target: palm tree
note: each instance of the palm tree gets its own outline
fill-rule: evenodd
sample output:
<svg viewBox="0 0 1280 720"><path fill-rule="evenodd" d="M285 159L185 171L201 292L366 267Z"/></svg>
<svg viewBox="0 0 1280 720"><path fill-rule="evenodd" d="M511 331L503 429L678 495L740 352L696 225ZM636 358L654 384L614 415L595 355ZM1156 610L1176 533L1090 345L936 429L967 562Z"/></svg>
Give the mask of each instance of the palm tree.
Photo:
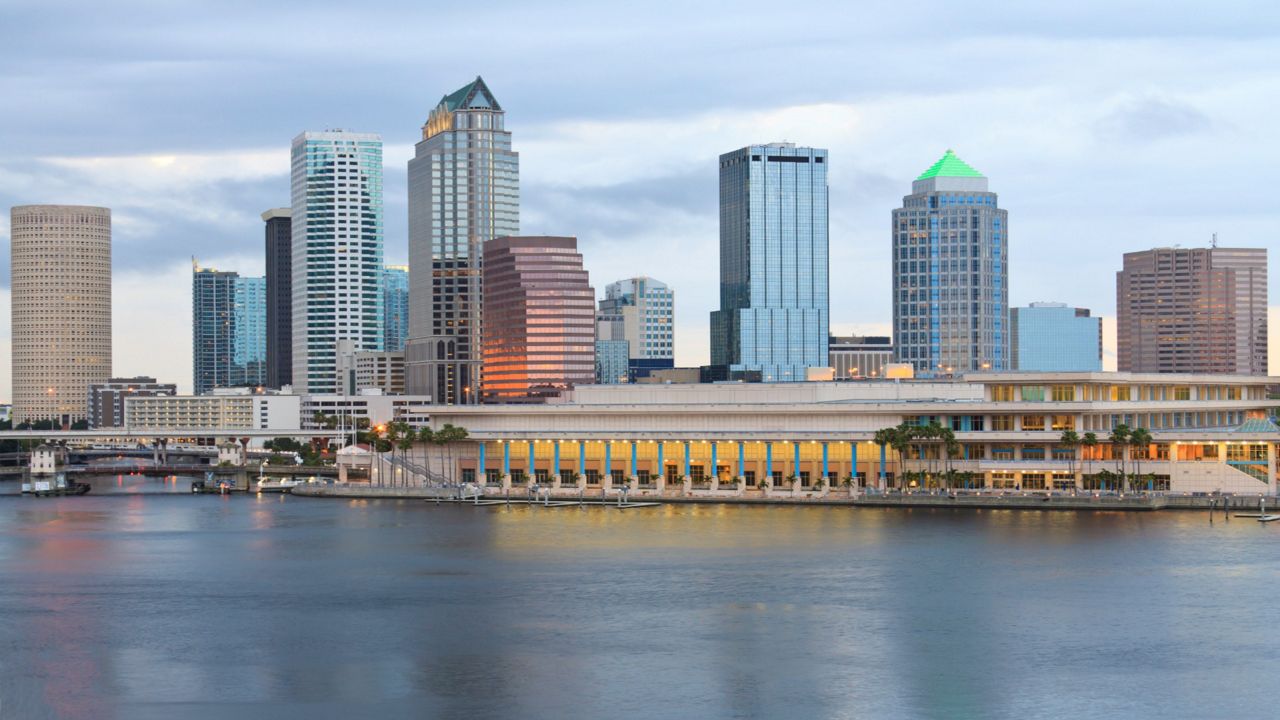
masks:
<svg viewBox="0 0 1280 720"><path fill-rule="evenodd" d="M1082 442L1080 437L1073 429L1063 430L1060 440L1060 444L1064 447L1069 449L1072 453L1068 456L1069 470L1073 477L1074 482L1076 459L1076 449Z"/></svg>
<svg viewBox="0 0 1280 720"><path fill-rule="evenodd" d="M1122 423L1115 426L1109 435L1108 439L1111 444L1113 453L1118 452L1117 462L1119 474L1121 478L1121 485L1123 485L1126 474L1125 461L1127 457L1127 447L1131 431L1129 427Z"/></svg>
<svg viewBox="0 0 1280 720"><path fill-rule="evenodd" d="M1141 447L1141 451L1134 454L1135 477L1141 479L1140 464L1141 458L1146 454L1153 439L1149 431L1141 427L1133 429L1130 433L1128 443L1136 449Z"/></svg>
<svg viewBox="0 0 1280 720"><path fill-rule="evenodd" d="M875 432L873 439L874 443L880 446L881 452L879 480L878 485L885 485L884 481L885 471L885 457L886 447L891 443L893 430L892 428L883 428ZM887 489L887 487L880 487L881 491Z"/></svg>
<svg viewBox="0 0 1280 720"><path fill-rule="evenodd" d="M898 465L899 475L905 478L906 474L905 470L903 456L904 451L910 447L911 443L911 433L910 428L904 423L891 431L890 442L898 456ZM900 480L898 484L900 489L905 489L904 483Z"/></svg>
<svg viewBox="0 0 1280 720"><path fill-rule="evenodd" d="M401 452L401 464L405 466L401 471L403 473L404 483L407 486L409 482L409 475L407 465L407 453L412 449L416 436L415 431L406 422L398 422L393 424L397 426L397 436L396 446Z"/></svg>
<svg viewBox="0 0 1280 720"><path fill-rule="evenodd" d="M1098 444L1098 439L1096 434L1092 432L1087 432L1080 438L1080 445L1088 450L1086 458L1088 465L1088 473L1092 475L1093 450Z"/></svg>
<svg viewBox="0 0 1280 720"><path fill-rule="evenodd" d="M424 470L424 480L430 480L426 475L430 469L430 465L428 446L436 443L435 432L429 427L424 427L419 431L417 439L422 443L424 447L422 457L423 461L422 465Z"/></svg>

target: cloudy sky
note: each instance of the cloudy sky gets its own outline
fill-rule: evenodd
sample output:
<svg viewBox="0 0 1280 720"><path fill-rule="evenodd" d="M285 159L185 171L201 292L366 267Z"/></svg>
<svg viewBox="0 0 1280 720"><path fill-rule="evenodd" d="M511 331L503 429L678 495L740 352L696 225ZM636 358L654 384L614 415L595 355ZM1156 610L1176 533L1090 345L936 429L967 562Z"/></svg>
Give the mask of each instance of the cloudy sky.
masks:
<svg viewBox="0 0 1280 720"><path fill-rule="evenodd" d="M1280 92L1280 7L1272 1L1001 3L934 1L633 3L621 10L598 2L274 2L169 0L94 2L6 0L0 8L0 204L79 203L110 206L114 211L115 374L152 374L190 389L190 260L254 275L263 272L261 211L288 203L288 146L298 131L337 127L381 133L386 144L386 255L389 262L406 261L405 164L429 110L445 94L482 74L502 104L521 159L522 232L577 235L596 288L621 277L647 273L676 287L678 364L706 363L708 314L717 301L717 154L751 143L785 140L830 149L832 324L836 332L888 332L890 215L916 176L949 147L988 176L1010 214L1011 302L1058 300L1114 315L1114 275L1124 251L1171 245L1206 246L1215 231L1223 245L1277 248L1280 196L1272 186L1280 160L1275 131ZM0 401L9 394L9 312L0 315ZM0 257L0 294L8 307L8 251ZM1280 373L1280 329L1272 333L1272 374ZM1280 306L1280 284L1273 260L1270 297ZM0 237L8 245L8 213L3 214Z"/></svg>

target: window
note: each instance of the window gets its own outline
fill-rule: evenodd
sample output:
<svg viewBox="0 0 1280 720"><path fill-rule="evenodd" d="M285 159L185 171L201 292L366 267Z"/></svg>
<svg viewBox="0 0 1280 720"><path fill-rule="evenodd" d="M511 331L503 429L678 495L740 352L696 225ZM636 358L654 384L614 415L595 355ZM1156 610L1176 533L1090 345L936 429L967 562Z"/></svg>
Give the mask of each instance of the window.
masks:
<svg viewBox="0 0 1280 720"><path fill-rule="evenodd" d="M1051 395L1053 401L1058 402L1073 402L1075 399L1075 387L1068 385L1057 385L1052 386Z"/></svg>
<svg viewBox="0 0 1280 720"><path fill-rule="evenodd" d="M1022 417L1022 431L1041 431L1045 430L1045 420L1044 416L1038 415L1028 415Z"/></svg>
<svg viewBox="0 0 1280 720"><path fill-rule="evenodd" d="M1045 449L1042 447L1022 447L1022 460L1029 461L1044 461L1045 457Z"/></svg>
<svg viewBox="0 0 1280 720"><path fill-rule="evenodd" d="M1075 417L1071 415L1053 415L1051 418L1051 429L1055 431L1075 430Z"/></svg>
<svg viewBox="0 0 1280 720"><path fill-rule="evenodd" d="M1022 484L1022 488L1028 490L1045 490L1045 475L1041 473L1028 473L1023 475Z"/></svg>
<svg viewBox="0 0 1280 720"><path fill-rule="evenodd" d="M1191 392L1190 387L1184 386L1173 387L1173 399L1176 401L1187 401L1191 399Z"/></svg>
<svg viewBox="0 0 1280 720"><path fill-rule="evenodd" d="M996 416L992 416L992 431L1012 431L1014 428L1013 416L1005 415L1000 415Z"/></svg>
<svg viewBox="0 0 1280 720"><path fill-rule="evenodd" d="M1012 402L1014 399L1014 390L1013 386L992 386L992 401L997 402Z"/></svg>
<svg viewBox="0 0 1280 720"><path fill-rule="evenodd" d="M1025 402L1043 402L1045 397L1044 386L1021 386L1021 399Z"/></svg>
<svg viewBox="0 0 1280 720"><path fill-rule="evenodd" d="M1014 450L1012 447L998 446L993 446L991 450L991 455L993 460L1004 461L1010 461L1014 459Z"/></svg>
<svg viewBox="0 0 1280 720"><path fill-rule="evenodd" d="M1130 397L1130 388L1127 386L1111 386L1109 398L1112 401L1129 401Z"/></svg>

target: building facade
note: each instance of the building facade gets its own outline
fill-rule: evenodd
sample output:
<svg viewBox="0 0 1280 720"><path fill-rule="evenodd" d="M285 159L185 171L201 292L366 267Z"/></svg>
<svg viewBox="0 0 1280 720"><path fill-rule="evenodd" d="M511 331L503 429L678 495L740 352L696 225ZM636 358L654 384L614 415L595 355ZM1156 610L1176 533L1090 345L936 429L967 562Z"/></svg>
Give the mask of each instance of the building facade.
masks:
<svg viewBox="0 0 1280 720"><path fill-rule="evenodd" d="M1268 366L1266 249L1260 248L1213 248L1161 248L1124 254L1123 269L1117 273L1117 364L1120 371L1220 373L1266 375Z"/></svg>
<svg viewBox="0 0 1280 720"><path fill-rule="evenodd" d="M631 374L630 361L630 343L623 339L612 339L612 325L608 323L600 323L598 318L595 345L595 383L600 384L615 384L632 382L634 379Z"/></svg>
<svg viewBox="0 0 1280 720"><path fill-rule="evenodd" d="M206 393L215 388L238 385L235 364L235 329L236 281L239 273L200 267L193 259L192 278L193 392L198 395Z"/></svg>
<svg viewBox="0 0 1280 720"><path fill-rule="evenodd" d="M261 214L265 224L266 297L266 386L277 389L292 383L292 225L290 208L275 208Z"/></svg>
<svg viewBox="0 0 1280 720"><path fill-rule="evenodd" d="M890 336L832 336L829 340L829 365L833 370L835 380L842 380L858 378L884 378L886 366L893 362L893 346Z"/></svg>
<svg viewBox="0 0 1280 720"><path fill-rule="evenodd" d="M406 346L406 381L409 392L428 395L443 404L477 402L482 368L482 267L485 242L496 237L519 234L518 154L512 150L511 133L504 129L504 111L480 77L444 98L430 113L408 168L410 291L410 336Z"/></svg>
<svg viewBox="0 0 1280 720"><path fill-rule="evenodd" d="M356 392L374 389L389 395L404 395L405 389L404 352L364 352L356 353L354 358L355 370L355 388Z"/></svg>
<svg viewBox="0 0 1280 720"><path fill-rule="evenodd" d="M1029 307L1011 309L1011 329L1012 369L1023 371L1052 372L1097 372L1102 370L1102 324L1100 318L1092 317L1087 308L1072 308L1063 303L1049 302L1032 302Z"/></svg>
<svg viewBox="0 0 1280 720"><path fill-rule="evenodd" d="M123 427L125 422L125 399L131 397L174 396L177 392L176 385L157 382L156 378L141 376L130 378L111 378L107 382L91 385L89 391L89 425L91 429Z"/></svg>
<svg viewBox="0 0 1280 720"><path fill-rule="evenodd" d="M293 139L291 177L292 207L292 383L299 392L325 393L337 391L337 345L340 340L351 340L359 350L379 351L383 349L382 269L383 265L383 183L382 142L379 134L335 131L304 132Z"/></svg>
<svg viewBox="0 0 1280 720"><path fill-rule="evenodd" d="M912 192L892 214L894 343L897 362L913 364L917 376L936 376L984 370L1008 370L1011 366L1008 296L1008 214L998 206L998 196L989 190L988 179L949 151L913 182Z"/></svg>
<svg viewBox="0 0 1280 720"><path fill-rule="evenodd" d="M594 316L595 296L574 237L503 237L485 242L483 266L485 295L483 322L484 362L481 393L485 402L532 402L555 396L576 385L593 383L595 374L594 349Z"/></svg>
<svg viewBox="0 0 1280 720"><path fill-rule="evenodd" d="M267 382L267 322L266 278L262 277L236 277L234 282L233 334L232 351L236 385L264 386Z"/></svg>
<svg viewBox="0 0 1280 720"><path fill-rule="evenodd" d="M87 417L88 387L108 380L112 365L112 321L111 210L100 207L60 205L25 205L11 208L11 334L12 410L14 423L49 419L62 427Z"/></svg>
<svg viewBox="0 0 1280 720"><path fill-rule="evenodd" d="M720 309L711 313L711 365L726 366L730 373L755 371L768 381L803 381L807 368L827 366L829 320L827 150L782 143L749 146L720 156Z"/></svg>
<svg viewBox="0 0 1280 720"><path fill-rule="evenodd" d="M408 335L409 293L409 266L385 266L383 273L383 321L384 349L389 352L403 352Z"/></svg>
<svg viewBox="0 0 1280 720"><path fill-rule="evenodd" d="M1280 429L1266 417L1280 408L1280 400L1267 399L1267 377L1106 373L981 373L945 381L679 385L597 385L575 389L562 403L444 408L430 416L433 428L448 423L468 429L468 446L452 454L460 479L508 487L534 480L546 487L600 491L627 485L638 495L707 493L760 494L763 485L805 497L820 491L818 478L828 478L828 486L879 489L939 486L1006 491L1081 493L1120 490L1116 477L1130 474L1129 488L1170 492L1275 495L1277 486L1276 451ZM919 442L901 449L875 444L876 431L901 425L940 425L953 430L959 453L949 457L940 442ZM1108 436L1120 424L1150 430L1150 444L1116 447ZM1097 445L1077 446L1062 443L1064 431L1096 435Z"/></svg>
<svg viewBox="0 0 1280 720"><path fill-rule="evenodd" d="M429 423L430 398L425 396L386 395L370 390L354 395L305 395L301 400L302 430L325 429L330 418L339 418L339 426L350 429L352 425L370 427L395 421L405 422L415 428L426 427Z"/></svg>
<svg viewBox="0 0 1280 720"><path fill-rule="evenodd" d="M606 286L605 298L599 301L597 316L597 341L626 342L628 355L627 382L646 376L655 369L674 367L674 294L670 287L658 280L641 276L613 282ZM609 371L602 377L604 382L618 382L621 375ZM616 354L617 346L605 346L606 353ZM606 365L613 359L605 357Z"/></svg>
<svg viewBox="0 0 1280 720"><path fill-rule="evenodd" d="M125 399L125 426L131 430L144 431L170 430L177 431L226 430L299 430L301 399L298 395L267 394L251 392L248 388L238 389L223 389L209 395L133 396Z"/></svg>

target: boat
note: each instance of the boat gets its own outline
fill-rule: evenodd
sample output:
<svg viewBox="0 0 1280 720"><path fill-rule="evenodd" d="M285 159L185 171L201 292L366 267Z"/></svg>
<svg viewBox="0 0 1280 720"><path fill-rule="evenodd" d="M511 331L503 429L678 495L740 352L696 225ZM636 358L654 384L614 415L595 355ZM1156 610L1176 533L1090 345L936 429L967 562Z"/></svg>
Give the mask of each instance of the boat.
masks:
<svg viewBox="0 0 1280 720"><path fill-rule="evenodd" d="M59 474L55 478L48 478L34 477L29 481L23 482L21 490L22 494L32 495L38 497L67 496L87 495L91 488L89 484L76 482L67 480L65 475Z"/></svg>
<svg viewBox="0 0 1280 720"><path fill-rule="evenodd" d="M293 488L303 484L305 481L291 478L259 478L257 486L257 491L261 493L270 492L288 492Z"/></svg>

